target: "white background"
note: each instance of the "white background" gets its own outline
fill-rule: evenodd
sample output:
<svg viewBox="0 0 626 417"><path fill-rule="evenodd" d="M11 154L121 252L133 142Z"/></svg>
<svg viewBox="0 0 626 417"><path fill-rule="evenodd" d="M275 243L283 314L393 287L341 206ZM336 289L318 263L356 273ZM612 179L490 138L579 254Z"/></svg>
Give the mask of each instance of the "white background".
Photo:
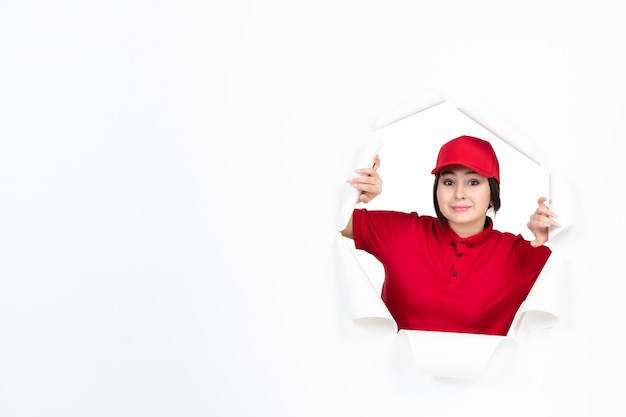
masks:
<svg viewBox="0 0 626 417"><path fill-rule="evenodd" d="M626 62L623 58L626 8L620 1L340 1L63 1L27 1L0 1L0 416L457 416L501 416L624 415L625 372L623 326L624 273L619 266L624 229L622 153ZM489 106L540 144L546 169L571 178L576 194L577 224L559 236L571 260L566 310L558 327L529 337L507 357L494 358L484 377L475 381L448 381L415 375L397 338L354 325L346 318L338 299L332 247L336 231L331 227L347 163L378 116L412 99L428 87Z"/></svg>

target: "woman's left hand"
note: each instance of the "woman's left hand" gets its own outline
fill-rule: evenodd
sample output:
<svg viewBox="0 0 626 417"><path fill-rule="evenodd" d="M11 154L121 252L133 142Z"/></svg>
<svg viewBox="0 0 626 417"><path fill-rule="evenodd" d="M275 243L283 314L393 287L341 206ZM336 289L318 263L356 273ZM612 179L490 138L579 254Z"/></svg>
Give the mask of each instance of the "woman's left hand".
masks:
<svg viewBox="0 0 626 417"><path fill-rule="evenodd" d="M536 238L530 243L534 247L539 247L548 241L548 232L550 228L559 227L561 226L554 220L555 215L546 204L547 198L541 197L537 200L538 206L535 212L531 215L527 226Z"/></svg>

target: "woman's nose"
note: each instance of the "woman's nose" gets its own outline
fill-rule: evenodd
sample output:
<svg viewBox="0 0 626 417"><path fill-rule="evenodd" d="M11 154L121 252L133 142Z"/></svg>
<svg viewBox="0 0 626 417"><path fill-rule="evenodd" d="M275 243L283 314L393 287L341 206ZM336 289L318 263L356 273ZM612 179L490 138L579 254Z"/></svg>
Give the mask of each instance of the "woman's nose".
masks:
<svg viewBox="0 0 626 417"><path fill-rule="evenodd" d="M463 199L464 197L464 191L462 186L461 185L457 185L455 188L455 197L459 199Z"/></svg>

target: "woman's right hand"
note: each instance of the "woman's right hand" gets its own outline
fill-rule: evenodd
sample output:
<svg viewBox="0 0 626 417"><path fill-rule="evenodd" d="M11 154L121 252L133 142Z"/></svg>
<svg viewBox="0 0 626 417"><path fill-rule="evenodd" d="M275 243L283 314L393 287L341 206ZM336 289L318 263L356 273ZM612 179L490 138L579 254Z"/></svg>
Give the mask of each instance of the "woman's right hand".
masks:
<svg viewBox="0 0 626 417"><path fill-rule="evenodd" d="M538 207L535 212L531 215L528 223L527 224L528 229L532 232L535 238L530 244L534 247L538 247L544 244L548 241L549 233L550 228L560 227L560 225L554 220L555 214L546 204L547 200L545 197L540 197L537 201Z"/></svg>
<svg viewBox="0 0 626 417"><path fill-rule="evenodd" d="M355 171L356 173L362 175L348 180L348 181L352 186L361 192L359 196L358 202L367 203L371 201L382 192L382 180L377 171L380 165L380 159L377 154L374 159L374 163L372 167L368 168L362 168Z"/></svg>

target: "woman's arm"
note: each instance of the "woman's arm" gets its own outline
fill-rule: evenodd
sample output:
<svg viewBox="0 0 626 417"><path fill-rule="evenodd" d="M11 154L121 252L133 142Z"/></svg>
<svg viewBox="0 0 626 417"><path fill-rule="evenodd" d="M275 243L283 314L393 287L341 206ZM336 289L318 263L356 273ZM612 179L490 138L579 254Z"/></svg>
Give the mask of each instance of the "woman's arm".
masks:
<svg viewBox="0 0 626 417"><path fill-rule="evenodd" d="M348 181L352 186L361 192L359 196L358 203L368 203L371 201L382 192L382 181L377 171L380 165L380 159L377 154L374 159L374 163L372 167L359 169L354 172L361 175L349 180ZM341 232L343 236L353 239L353 217L351 215L347 225Z"/></svg>

